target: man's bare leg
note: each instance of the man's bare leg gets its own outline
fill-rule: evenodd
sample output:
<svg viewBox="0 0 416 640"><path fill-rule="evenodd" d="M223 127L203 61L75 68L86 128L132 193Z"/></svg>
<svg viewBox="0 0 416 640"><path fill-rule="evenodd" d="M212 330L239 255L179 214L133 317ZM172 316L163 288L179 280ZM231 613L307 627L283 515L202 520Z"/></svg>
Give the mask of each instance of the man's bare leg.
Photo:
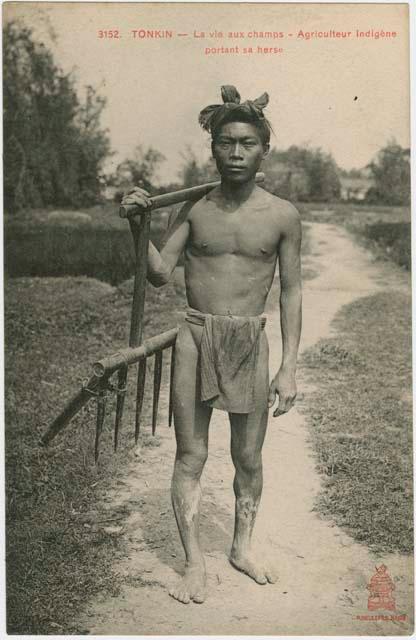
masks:
<svg viewBox="0 0 416 640"><path fill-rule="evenodd" d="M202 404L199 399L198 343L202 328L185 323L178 335L175 354L174 403L174 415L177 450L172 481L172 502L179 531L186 557L184 578L168 592L174 598L186 604L192 600L197 603L201 603L205 600L206 577L205 563L199 540L199 527L201 494L200 479L208 454L208 430L212 409Z"/></svg>
<svg viewBox="0 0 416 640"><path fill-rule="evenodd" d="M262 333L256 385L256 411L250 414L230 414L231 434L231 454L235 468L234 489L236 499L235 508L235 520L234 537L230 555L231 564L251 577L260 584L273 583L277 579L273 570L256 559L253 555L251 548L251 540L263 486L262 461L262 448L266 431L268 418L267 399L268 377L268 348L266 335Z"/></svg>

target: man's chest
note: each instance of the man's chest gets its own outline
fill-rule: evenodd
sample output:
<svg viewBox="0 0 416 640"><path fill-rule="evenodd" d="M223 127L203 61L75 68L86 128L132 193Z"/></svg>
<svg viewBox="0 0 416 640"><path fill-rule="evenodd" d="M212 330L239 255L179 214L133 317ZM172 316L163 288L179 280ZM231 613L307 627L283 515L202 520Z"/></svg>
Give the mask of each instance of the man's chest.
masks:
<svg viewBox="0 0 416 640"><path fill-rule="evenodd" d="M190 237L188 244L188 250L195 255L212 255L237 254L249 257L267 258L275 255L279 238L279 232L269 215L240 215L233 213L228 214L199 216L191 222Z"/></svg>

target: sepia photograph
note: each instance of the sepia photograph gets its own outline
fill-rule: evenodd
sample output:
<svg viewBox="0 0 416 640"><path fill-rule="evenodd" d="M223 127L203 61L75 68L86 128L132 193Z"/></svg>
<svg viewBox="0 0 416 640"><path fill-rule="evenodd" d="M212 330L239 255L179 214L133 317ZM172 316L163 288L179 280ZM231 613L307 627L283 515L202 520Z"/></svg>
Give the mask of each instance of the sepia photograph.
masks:
<svg viewBox="0 0 416 640"><path fill-rule="evenodd" d="M186 2L16 2L2 4L5 472L5 635L184 636L410 636L414 629L410 77L410 3Z"/></svg>

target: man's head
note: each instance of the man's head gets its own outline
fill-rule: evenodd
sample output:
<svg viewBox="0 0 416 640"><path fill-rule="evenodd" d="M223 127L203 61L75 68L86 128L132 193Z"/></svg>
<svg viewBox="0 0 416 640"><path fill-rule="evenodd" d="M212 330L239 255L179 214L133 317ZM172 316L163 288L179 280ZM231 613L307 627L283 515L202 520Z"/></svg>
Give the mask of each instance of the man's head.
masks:
<svg viewBox="0 0 416 640"><path fill-rule="evenodd" d="M211 144L213 157L216 162L219 173L224 178L232 182L246 182L254 177L260 167L262 161L267 154L270 146L264 141L258 128L253 123L231 120L220 125L216 131Z"/></svg>
<svg viewBox="0 0 416 640"><path fill-rule="evenodd" d="M224 104L220 105L211 105L202 110L199 116L199 122L204 129L211 133L212 139L212 152L219 171L221 175L240 182L252 178L260 166L262 160L268 152L269 148L271 125L263 114L263 109L268 105L268 96L266 92L254 101L248 100L242 103L238 91L232 86L227 85L220 88Z"/></svg>

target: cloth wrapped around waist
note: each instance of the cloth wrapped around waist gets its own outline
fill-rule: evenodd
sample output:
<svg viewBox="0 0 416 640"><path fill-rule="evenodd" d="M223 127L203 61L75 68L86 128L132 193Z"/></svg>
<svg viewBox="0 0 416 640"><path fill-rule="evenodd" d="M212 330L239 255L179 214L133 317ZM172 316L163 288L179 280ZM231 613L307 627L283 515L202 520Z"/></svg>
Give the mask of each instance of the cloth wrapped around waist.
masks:
<svg viewBox="0 0 416 640"><path fill-rule="evenodd" d="M189 323L203 325L203 329L200 350L201 392L201 400L208 403L211 407L234 413L252 413L255 409L255 386L260 344L260 334L266 323L266 318L259 316L249 317L205 314L193 309L189 308L186 315L186 319Z"/></svg>

